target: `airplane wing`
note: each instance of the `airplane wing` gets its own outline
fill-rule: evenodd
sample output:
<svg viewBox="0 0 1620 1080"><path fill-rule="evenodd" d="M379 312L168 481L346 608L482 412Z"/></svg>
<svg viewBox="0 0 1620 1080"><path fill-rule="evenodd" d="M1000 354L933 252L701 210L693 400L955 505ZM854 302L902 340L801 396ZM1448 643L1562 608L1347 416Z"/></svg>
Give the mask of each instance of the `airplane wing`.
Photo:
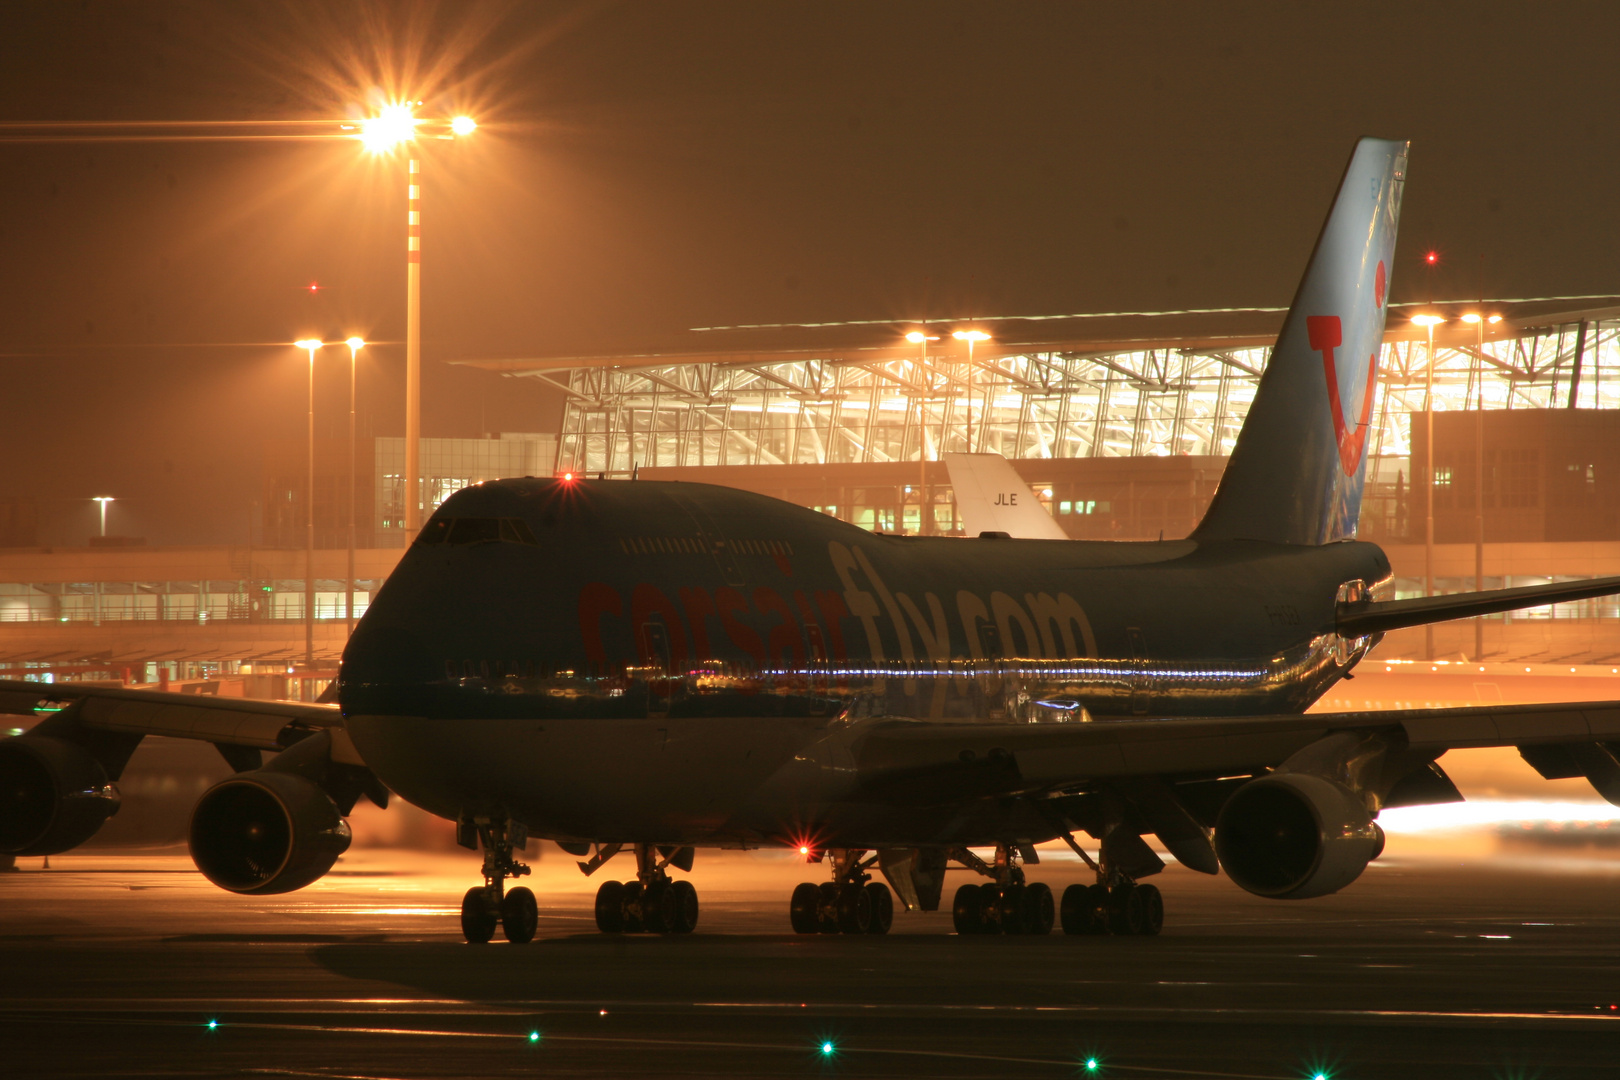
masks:
<svg viewBox="0 0 1620 1080"><path fill-rule="evenodd" d="M280 751L323 729L333 729L333 759L348 764L363 764L342 729L342 717L337 705L279 702L110 687L0 680L0 714L32 715L42 707L78 705L77 721L90 730L137 736L154 735L203 740L218 746Z"/></svg>
<svg viewBox="0 0 1620 1080"><path fill-rule="evenodd" d="M1545 748L1620 744L1620 701L1613 702L1302 714L1198 719L1137 718L1041 724L960 724L890 720L872 724L852 752L869 792L909 790L926 799L931 777L943 793L969 787L989 796L1037 793L1092 781L1147 776L1202 778L1258 773L1276 767L1309 746L1339 732L1385 737L1414 759L1426 762L1451 749L1516 746L1533 765L1559 757ZM1620 806L1620 782L1609 784L1607 774L1594 768L1599 793ZM997 778L986 787L983 777L991 771Z"/></svg>
<svg viewBox="0 0 1620 1080"><path fill-rule="evenodd" d="M1068 535L1044 508L1005 458L995 453L947 453L941 456L946 463L967 536L978 536L988 533L1003 533L1012 538L1029 539L1068 540Z"/></svg>

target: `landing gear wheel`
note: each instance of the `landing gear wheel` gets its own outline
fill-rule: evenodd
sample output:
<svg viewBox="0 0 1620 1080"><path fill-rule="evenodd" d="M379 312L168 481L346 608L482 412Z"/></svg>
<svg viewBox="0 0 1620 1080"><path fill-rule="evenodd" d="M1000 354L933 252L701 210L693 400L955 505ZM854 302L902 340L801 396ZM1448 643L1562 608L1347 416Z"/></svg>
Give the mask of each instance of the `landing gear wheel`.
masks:
<svg viewBox="0 0 1620 1080"><path fill-rule="evenodd" d="M1001 891L999 885L993 882L986 882L978 886L980 893L979 915L980 919L980 933L989 934L1000 934L1002 930L1000 907Z"/></svg>
<svg viewBox="0 0 1620 1080"><path fill-rule="evenodd" d="M1055 906L1052 891L1048 885L1038 882L1024 886L1023 913L1023 933L1035 935L1047 935L1051 932L1055 918Z"/></svg>
<svg viewBox="0 0 1620 1080"><path fill-rule="evenodd" d="M1136 890L1140 895L1144 911L1144 921L1139 933L1148 936L1156 936L1161 932L1164 914L1163 898L1160 892L1154 885L1139 885Z"/></svg>
<svg viewBox="0 0 1620 1080"><path fill-rule="evenodd" d="M820 933L832 934L841 932L838 917L840 890L838 884L831 882L824 882L818 888L818 928Z"/></svg>
<svg viewBox="0 0 1620 1080"><path fill-rule="evenodd" d="M864 888L871 902L871 918L868 933L881 935L888 933L892 925L893 911L892 894L887 886L879 882L870 882Z"/></svg>
<svg viewBox="0 0 1620 1080"><path fill-rule="evenodd" d="M466 942L481 944L489 942L493 937L499 917L485 887L473 887L464 894L461 912L461 923Z"/></svg>
<svg viewBox="0 0 1620 1080"><path fill-rule="evenodd" d="M1089 899L1092 921L1092 926L1088 933L1103 935L1111 934L1110 919L1110 891L1108 887L1099 883L1088 887L1087 892Z"/></svg>
<svg viewBox="0 0 1620 1080"><path fill-rule="evenodd" d="M595 901L595 918L599 931L606 933L621 933L624 929L623 896L625 888L623 883L615 881L605 881L598 890Z"/></svg>
<svg viewBox="0 0 1620 1080"><path fill-rule="evenodd" d="M668 881L653 881L642 893L642 922L648 932L661 934L673 932L677 912L676 898L672 888L672 883Z"/></svg>
<svg viewBox="0 0 1620 1080"><path fill-rule="evenodd" d="M1145 901L1138 887L1129 882L1113 887L1109 895L1109 927L1115 935L1141 935L1147 914Z"/></svg>
<svg viewBox="0 0 1620 1080"><path fill-rule="evenodd" d="M630 933L641 932L644 928L642 900L643 900L643 887L639 881L628 881L623 884L621 896L621 923L623 932Z"/></svg>
<svg viewBox="0 0 1620 1080"><path fill-rule="evenodd" d="M1012 883L1002 889L995 909L997 913L1001 932L1010 935L1025 933L1024 917L1025 885Z"/></svg>
<svg viewBox="0 0 1620 1080"><path fill-rule="evenodd" d="M507 940L514 944L526 944L532 941L537 931L538 921L537 903L532 891L524 886L507 891L500 904L500 921Z"/></svg>
<svg viewBox="0 0 1620 1080"><path fill-rule="evenodd" d="M839 891L838 902L838 923L840 931L847 934L864 934L869 932L872 918L872 910L871 897L861 883L850 883L842 886Z"/></svg>
<svg viewBox="0 0 1620 1080"><path fill-rule="evenodd" d="M981 911L982 895L979 885L969 883L959 887L953 899L952 911L954 928L959 935L979 934L984 932L984 922Z"/></svg>
<svg viewBox="0 0 1620 1080"><path fill-rule="evenodd" d="M790 919L793 930L799 934L814 934L820 932L820 889L815 883L801 883L793 891L790 903Z"/></svg>
<svg viewBox="0 0 1620 1080"><path fill-rule="evenodd" d="M699 910L698 896L695 887L688 881L683 879L671 882L668 889L672 899L673 916L668 924L671 932L684 934L692 932L698 922Z"/></svg>

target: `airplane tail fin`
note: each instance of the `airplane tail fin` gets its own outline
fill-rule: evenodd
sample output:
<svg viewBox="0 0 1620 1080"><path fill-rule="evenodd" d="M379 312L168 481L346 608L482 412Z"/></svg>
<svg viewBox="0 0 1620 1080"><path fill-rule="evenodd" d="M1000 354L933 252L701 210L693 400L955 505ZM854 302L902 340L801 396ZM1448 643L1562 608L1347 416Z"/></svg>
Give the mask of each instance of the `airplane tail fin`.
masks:
<svg viewBox="0 0 1620 1080"><path fill-rule="evenodd" d="M1356 146L1211 505L1192 537L1199 540L1246 538L1314 546L1354 536L1361 502L1376 380L1409 143L1363 137Z"/></svg>
<svg viewBox="0 0 1620 1080"><path fill-rule="evenodd" d="M947 466L966 536L979 536L985 533L1003 533L1012 538L1068 540L1067 533L1035 498L1030 487L1002 455L994 453L944 453L942 457Z"/></svg>

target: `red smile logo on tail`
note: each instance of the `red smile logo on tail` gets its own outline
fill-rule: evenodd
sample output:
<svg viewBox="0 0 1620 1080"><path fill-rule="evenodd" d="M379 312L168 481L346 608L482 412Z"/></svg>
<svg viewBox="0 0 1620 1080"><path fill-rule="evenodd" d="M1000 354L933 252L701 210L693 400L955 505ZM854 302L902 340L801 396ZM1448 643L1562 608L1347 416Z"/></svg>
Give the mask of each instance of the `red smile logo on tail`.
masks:
<svg viewBox="0 0 1620 1080"><path fill-rule="evenodd" d="M1308 316L1306 322L1310 348L1322 353L1331 414L1337 440L1341 464L1346 475L1353 475L1361 461L1366 439L1376 380L1377 352L1373 353L1368 362L1367 384L1361 405L1360 417L1353 427L1347 423L1341 400L1333 351L1343 344L1341 319L1337 316Z"/></svg>

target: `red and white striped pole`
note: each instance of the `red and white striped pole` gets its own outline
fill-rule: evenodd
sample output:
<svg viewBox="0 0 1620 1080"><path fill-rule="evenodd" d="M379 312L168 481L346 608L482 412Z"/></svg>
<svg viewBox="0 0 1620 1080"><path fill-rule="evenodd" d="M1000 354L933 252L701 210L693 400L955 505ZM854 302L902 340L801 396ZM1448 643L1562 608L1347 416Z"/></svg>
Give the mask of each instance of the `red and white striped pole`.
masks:
<svg viewBox="0 0 1620 1080"><path fill-rule="evenodd" d="M419 159L413 158L409 161L408 192L407 288L406 362L407 366L404 497L406 544L416 535L421 525L420 440L420 265L421 257L420 220L421 164Z"/></svg>

